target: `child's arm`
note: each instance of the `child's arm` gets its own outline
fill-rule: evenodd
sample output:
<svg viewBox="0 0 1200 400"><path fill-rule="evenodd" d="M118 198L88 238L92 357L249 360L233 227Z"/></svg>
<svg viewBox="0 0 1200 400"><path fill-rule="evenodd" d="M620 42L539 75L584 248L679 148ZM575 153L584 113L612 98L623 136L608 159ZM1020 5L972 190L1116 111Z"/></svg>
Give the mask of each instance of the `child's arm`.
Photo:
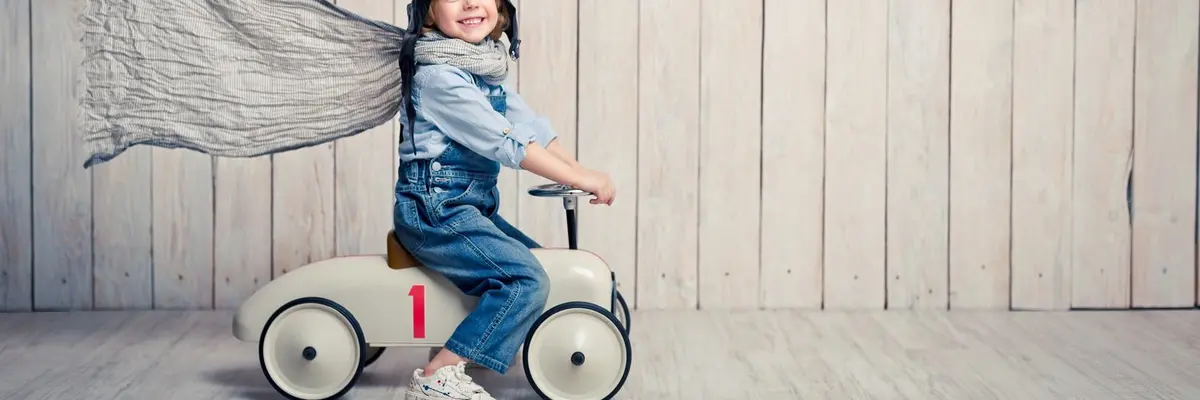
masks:
<svg viewBox="0 0 1200 400"><path fill-rule="evenodd" d="M520 166L524 169L556 182L574 187L584 186L585 171L577 165L572 165L564 161L550 151L535 142L526 146L526 155Z"/></svg>
<svg viewBox="0 0 1200 400"><path fill-rule="evenodd" d="M513 169L524 169L559 183L574 186L580 185L587 177L587 172L563 160L538 142L539 129L536 121L513 122L493 109L487 99L471 81L469 76L454 67L427 66L414 78L419 80L416 105L427 119L453 140L486 157ZM551 143L551 147L562 147Z"/></svg>
<svg viewBox="0 0 1200 400"><path fill-rule="evenodd" d="M575 158L570 155L559 143L556 139L552 139L550 143L546 148L547 150L562 161L575 168L582 168L582 167Z"/></svg>
<svg viewBox="0 0 1200 400"><path fill-rule="evenodd" d="M580 164L557 141L557 133L546 118L536 114L518 93L510 91L508 87L503 87L507 97L508 110L505 117L515 123L528 123L535 131L535 140L556 157L575 168L581 168Z"/></svg>

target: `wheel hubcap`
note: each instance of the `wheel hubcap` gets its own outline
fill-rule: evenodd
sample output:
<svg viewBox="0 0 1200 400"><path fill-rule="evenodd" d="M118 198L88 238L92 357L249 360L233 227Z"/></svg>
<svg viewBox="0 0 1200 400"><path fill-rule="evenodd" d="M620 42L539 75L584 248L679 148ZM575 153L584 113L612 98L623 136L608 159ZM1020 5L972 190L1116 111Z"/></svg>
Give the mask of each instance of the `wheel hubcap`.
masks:
<svg viewBox="0 0 1200 400"><path fill-rule="evenodd" d="M311 361L316 358L317 352L313 347L309 346L304 348L302 352L302 357L306 360Z"/></svg>

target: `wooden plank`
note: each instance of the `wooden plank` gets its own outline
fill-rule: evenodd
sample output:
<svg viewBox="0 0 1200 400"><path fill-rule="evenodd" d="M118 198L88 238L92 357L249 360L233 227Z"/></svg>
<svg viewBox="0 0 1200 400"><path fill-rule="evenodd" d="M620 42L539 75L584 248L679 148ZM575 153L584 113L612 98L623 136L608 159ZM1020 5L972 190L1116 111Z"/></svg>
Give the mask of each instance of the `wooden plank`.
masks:
<svg viewBox="0 0 1200 400"><path fill-rule="evenodd" d="M87 309L93 306L92 172L81 167L87 153L80 132L82 123L78 105L80 66L83 59L83 50L78 39L81 33L76 20L84 5L84 0L31 1L32 53L32 120L33 142L32 162L33 202L33 241L34 309L41 310Z"/></svg>
<svg viewBox="0 0 1200 400"><path fill-rule="evenodd" d="M218 309L235 308L258 289L270 281L272 274L272 204L271 199L272 165L270 156L251 158L215 158L214 192L215 209L214 266L214 307Z"/></svg>
<svg viewBox="0 0 1200 400"><path fill-rule="evenodd" d="M153 212L152 189L153 148L139 146L127 150L118 157L93 169L94 189L94 271L95 309L121 310L126 309L149 309L154 307L153 256L154 239L152 235Z"/></svg>
<svg viewBox="0 0 1200 400"><path fill-rule="evenodd" d="M386 254L386 234L393 226L393 191L388 189L394 187L393 173L395 162L390 158L396 152L392 132L393 120L358 134L335 142L335 181L334 185L335 201L335 255ZM375 0L340 0L338 5L365 18L377 20L391 20L394 15L394 3Z"/></svg>
<svg viewBox="0 0 1200 400"><path fill-rule="evenodd" d="M820 308L822 303L823 245L825 72L826 0L764 0L763 81L762 108L761 262L760 287L761 305L766 308Z"/></svg>
<svg viewBox="0 0 1200 400"><path fill-rule="evenodd" d="M0 5L0 56L0 167L0 188L4 189L0 196L0 311L32 311L33 289L32 174L31 92L30 5L29 0L9 0Z"/></svg>
<svg viewBox="0 0 1200 400"><path fill-rule="evenodd" d="M1200 2L1193 0L1138 0L1135 45L1133 204L1132 267L1132 307L1190 307L1196 304L1195 230L1197 170L1197 45L1200 28Z"/></svg>
<svg viewBox="0 0 1200 400"><path fill-rule="evenodd" d="M700 0L657 0L640 2L638 60L639 69L638 182L637 308L642 309L676 309L697 307L698 197L698 157L700 53ZM522 216L528 212L522 206Z"/></svg>
<svg viewBox="0 0 1200 400"><path fill-rule="evenodd" d="M159 309L204 309L213 307L214 237L213 157L202 153L180 149L153 148L153 191L154 308Z"/></svg>
<svg viewBox="0 0 1200 400"><path fill-rule="evenodd" d="M277 278L288 271L309 263L334 257L334 174L333 143L319 145L273 155L272 186L273 277Z"/></svg>
<svg viewBox="0 0 1200 400"><path fill-rule="evenodd" d="M955 2L952 9L950 132L950 308L1009 308L1010 191L1013 24L1013 0Z"/></svg>
<svg viewBox="0 0 1200 400"><path fill-rule="evenodd" d="M827 85L825 210L824 303L826 309L882 309L885 304L885 274L886 140L888 49L888 3L871 0L848 0L828 3Z"/></svg>
<svg viewBox="0 0 1200 400"><path fill-rule="evenodd" d="M608 173L617 189L618 199L610 207L586 205L579 210L579 246L600 255L616 274L617 286L631 308L636 302L637 190L638 169L636 162L631 162L638 150L638 57L610 57L614 49L635 49L638 44L638 20L632 17L638 14L638 0L580 0L579 55L579 100L578 155L581 165Z"/></svg>
<svg viewBox="0 0 1200 400"><path fill-rule="evenodd" d="M701 165L713 167L699 169L699 230L698 234L699 304L701 308L750 309L758 307L760 256L761 135L763 0L701 0L701 26L715 27L725 25L724 29L701 29L701 40L704 45L701 55L699 156Z"/></svg>
<svg viewBox="0 0 1200 400"><path fill-rule="evenodd" d="M1012 111L1012 195L1011 304L1013 309L1064 310L1070 307L1071 285L1071 230L1073 102L1075 0L1016 0L1014 15L1013 94Z"/></svg>
<svg viewBox="0 0 1200 400"><path fill-rule="evenodd" d="M519 93L536 112L546 116L558 134L558 142L569 153L576 154L577 96L578 0L524 0L519 11L520 30L522 39L520 74L525 77L519 81ZM519 193L517 199L519 213L516 226L545 247L567 247L567 239L565 213L560 199L533 197L525 194L529 187L551 182L528 171L520 171L517 178Z"/></svg>
<svg viewBox="0 0 1200 400"><path fill-rule="evenodd" d="M1082 0L1076 5L1075 96L1073 183L1071 302L1075 308L1127 308L1130 300L1130 276L1131 230L1127 192L1132 165L1133 95L1135 2L1124 0Z"/></svg>
<svg viewBox="0 0 1200 400"><path fill-rule="evenodd" d="M887 258L886 262L887 308L892 309L944 309L948 307L949 141L949 112L950 0L910 1L891 0L889 4L889 23L887 133L888 152L887 167Z"/></svg>
<svg viewBox="0 0 1200 400"><path fill-rule="evenodd" d="M502 168L499 174L497 185L499 193L499 202L498 212L502 218L515 226L520 223L519 214L519 202L521 197L528 196L523 188L519 186L519 171L511 168ZM507 91L519 92L520 61L509 58L509 74L503 85ZM518 19L523 18L525 14L521 12L522 10L519 0L512 0L518 11ZM510 44L506 35L503 40L506 44Z"/></svg>

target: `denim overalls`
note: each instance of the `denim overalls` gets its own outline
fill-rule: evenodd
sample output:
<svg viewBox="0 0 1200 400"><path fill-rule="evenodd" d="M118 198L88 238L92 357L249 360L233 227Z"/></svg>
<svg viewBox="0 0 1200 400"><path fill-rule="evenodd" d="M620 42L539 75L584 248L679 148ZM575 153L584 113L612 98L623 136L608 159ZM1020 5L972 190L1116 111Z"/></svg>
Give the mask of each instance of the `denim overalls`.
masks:
<svg viewBox="0 0 1200 400"><path fill-rule="evenodd" d="M453 141L447 149L434 159L408 161L401 164L395 189L394 227L397 238L425 267L442 274L467 294L480 297L477 307L460 324L444 346L452 352L502 374L506 372L536 318L543 312L549 291L548 278L541 265L528 249L540 246L498 215L499 193L496 184L501 165ZM507 110L506 95L488 96L493 109L502 114Z"/></svg>

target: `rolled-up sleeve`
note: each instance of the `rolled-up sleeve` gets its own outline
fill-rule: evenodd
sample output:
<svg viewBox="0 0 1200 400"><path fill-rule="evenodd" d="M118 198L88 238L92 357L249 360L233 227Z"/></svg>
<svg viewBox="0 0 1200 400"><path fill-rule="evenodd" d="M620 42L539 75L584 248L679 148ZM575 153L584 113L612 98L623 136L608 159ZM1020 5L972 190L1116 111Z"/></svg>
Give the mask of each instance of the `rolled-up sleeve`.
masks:
<svg viewBox="0 0 1200 400"><path fill-rule="evenodd" d="M525 145L536 140L536 130L529 123L514 123L492 108L487 96L473 84L465 72L452 68L431 67L424 68L436 69L417 74L414 106L426 119L451 139L483 156L496 161L507 167L518 169L525 156Z"/></svg>
<svg viewBox="0 0 1200 400"><path fill-rule="evenodd" d="M528 124L535 132L535 138L538 143L544 147L549 145L550 142L558 136L556 132L547 118L536 114L520 95L514 92L510 91L505 86L505 91L507 95L507 103L508 109L506 115L511 122L518 124Z"/></svg>

